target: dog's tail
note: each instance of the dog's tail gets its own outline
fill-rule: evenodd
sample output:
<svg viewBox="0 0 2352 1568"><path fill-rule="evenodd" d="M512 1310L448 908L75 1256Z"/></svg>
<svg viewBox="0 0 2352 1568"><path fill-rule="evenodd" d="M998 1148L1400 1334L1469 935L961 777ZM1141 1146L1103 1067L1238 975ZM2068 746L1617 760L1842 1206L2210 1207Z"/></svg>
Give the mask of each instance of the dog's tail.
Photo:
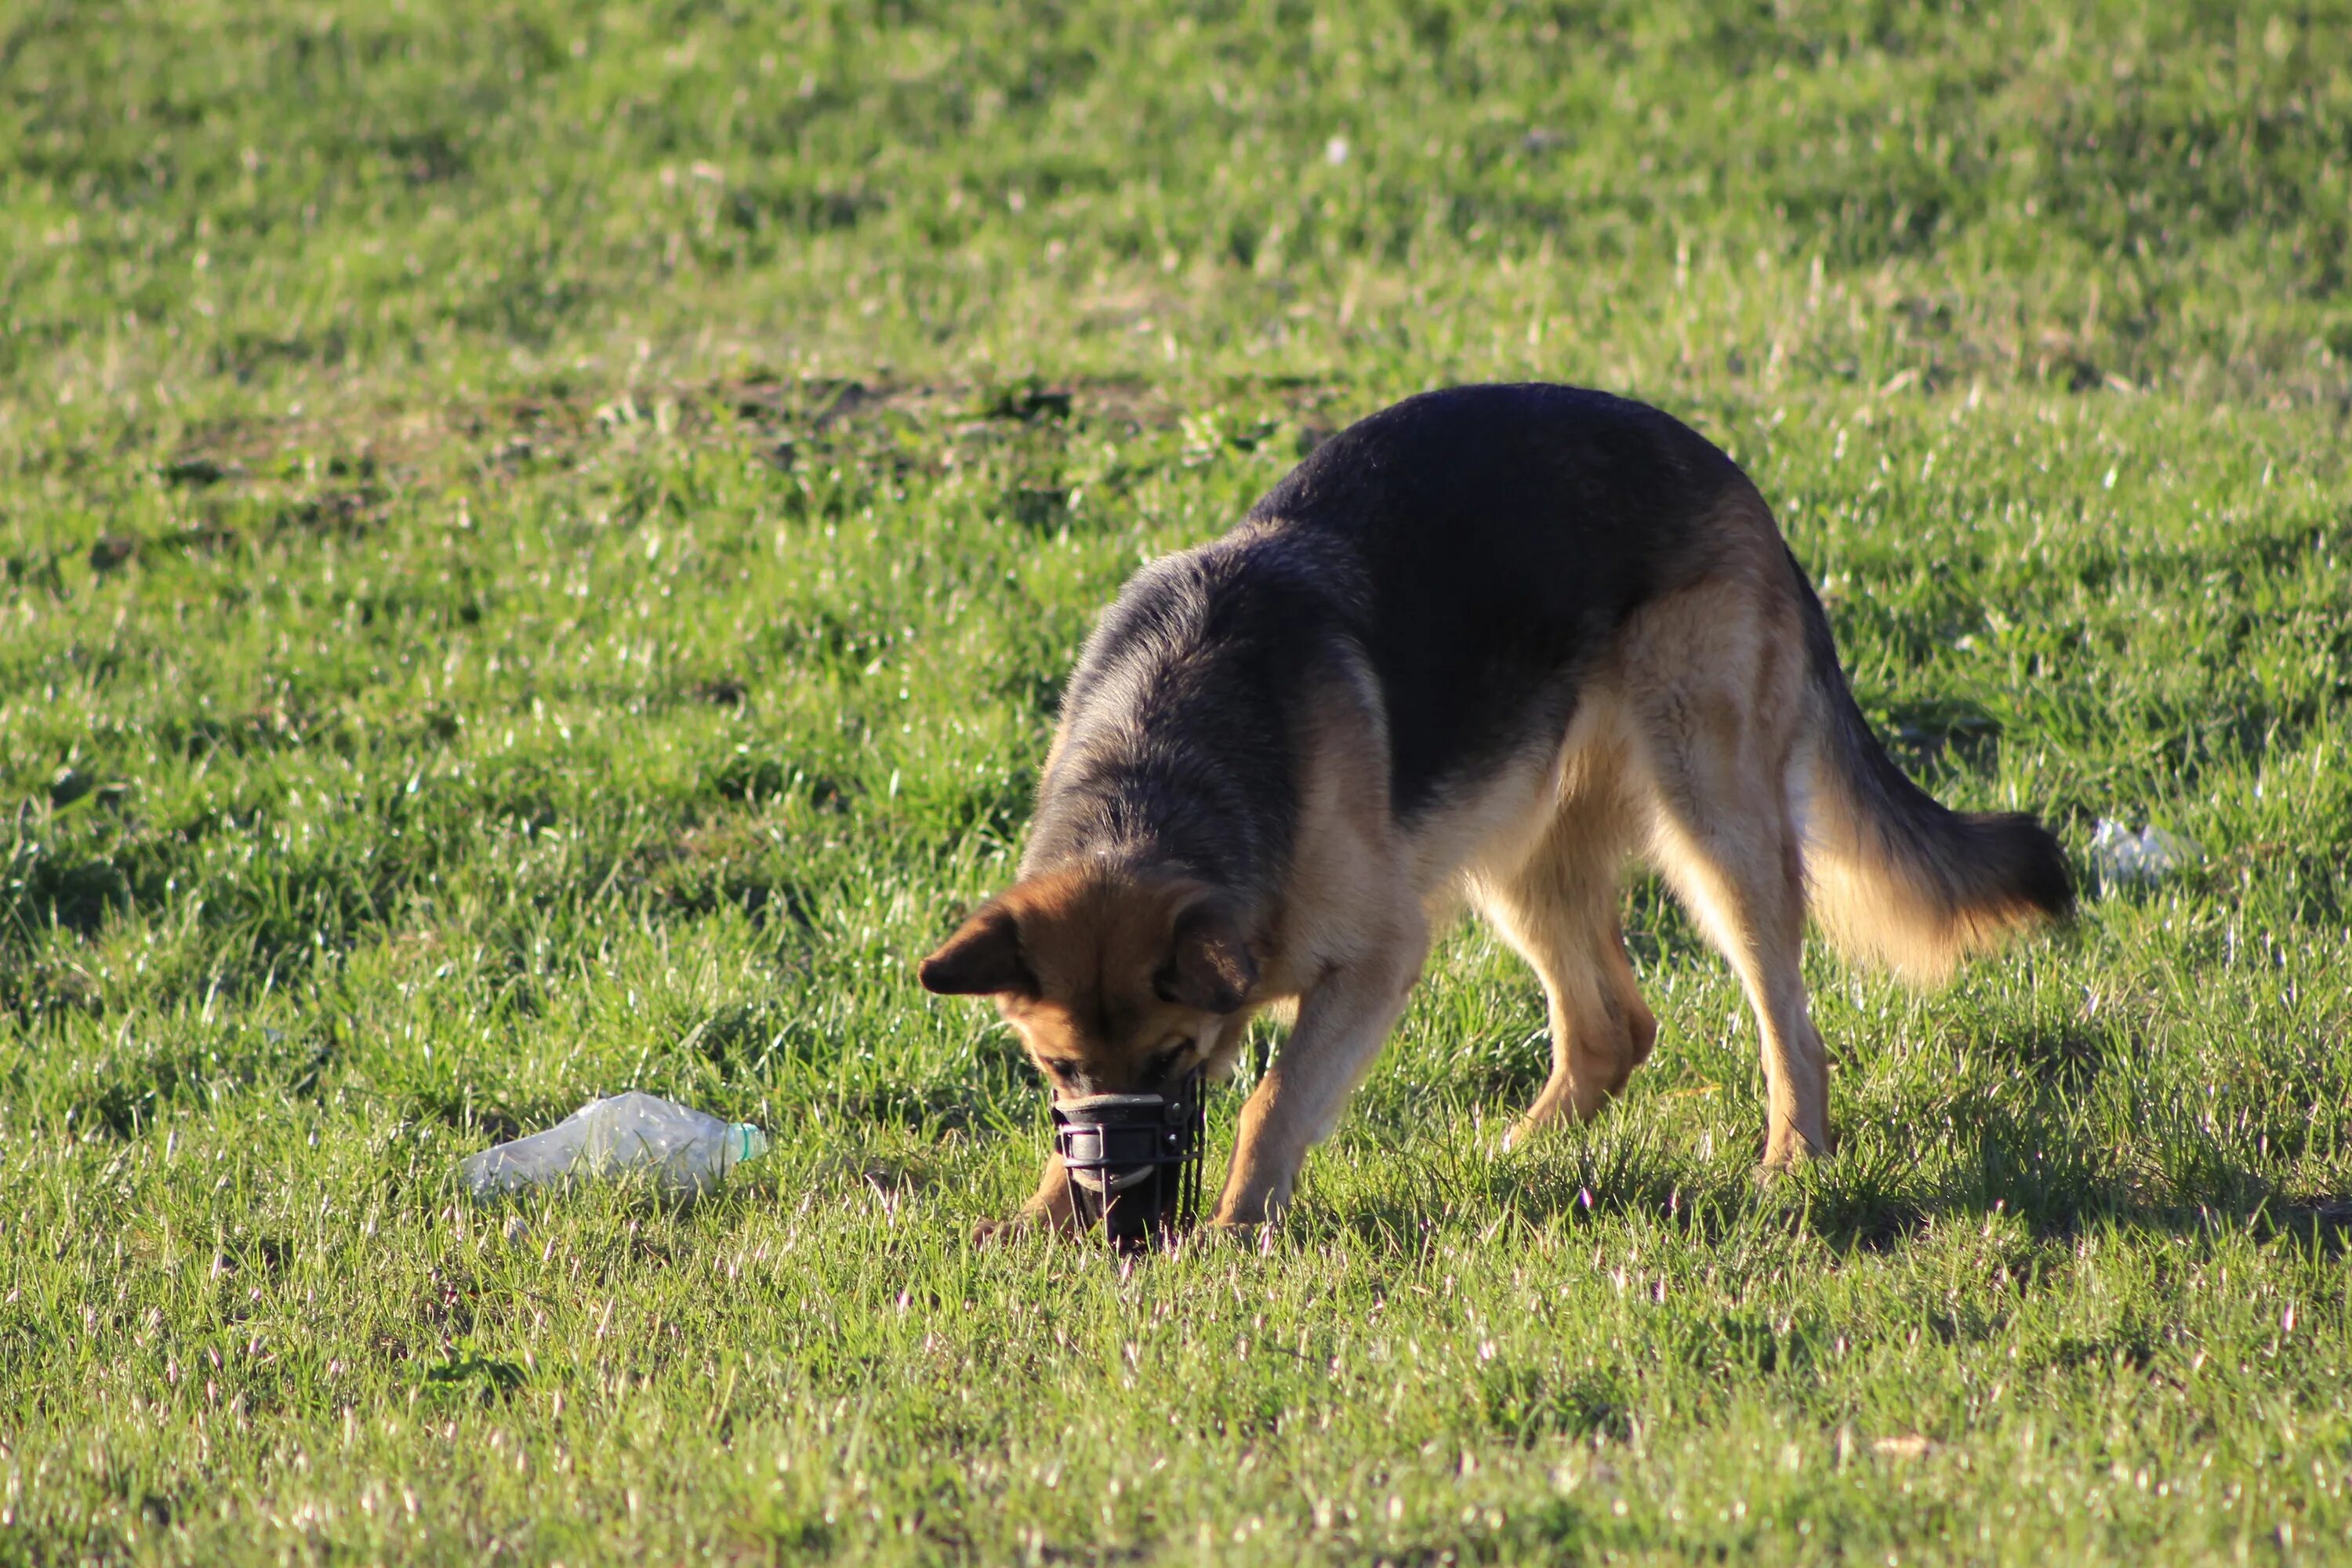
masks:
<svg viewBox="0 0 2352 1568"><path fill-rule="evenodd" d="M1837 946L1850 956L1883 963L1912 980L1932 983L1943 979L1961 958L1994 946L2012 932L2072 914L2074 890L2064 854L2054 837L2029 814L1952 812L1927 795L1888 757L1866 724L1838 663L1827 617L1801 567L1790 556L1805 621L1809 679L1807 749L1811 764L1804 809L1805 859L1812 912Z"/></svg>

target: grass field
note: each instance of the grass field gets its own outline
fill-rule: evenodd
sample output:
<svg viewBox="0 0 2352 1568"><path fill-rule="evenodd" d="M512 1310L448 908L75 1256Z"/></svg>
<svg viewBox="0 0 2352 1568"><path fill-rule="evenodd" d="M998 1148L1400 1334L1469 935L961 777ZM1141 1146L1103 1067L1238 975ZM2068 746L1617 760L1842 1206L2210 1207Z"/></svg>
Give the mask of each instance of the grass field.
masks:
<svg viewBox="0 0 2352 1568"><path fill-rule="evenodd" d="M980 1563L2343 1561L2352 1554L2352 11L2324 4L1216 4L1168 22L1119 4L0 3L0 1563L431 1561ZM1140 560L1218 532L1325 431L1425 385L1531 375L1626 391L1681 414L1749 466L1827 600L1860 700L1907 766L1950 803L2040 811L2080 856L2102 818L2185 835L2202 860L2155 887L2087 887L2083 919L1927 995L1812 959L1843 1151L1797 1180L1757 1189L1762 1087L1737 987L1654 886L1627 890L1635 963L1665 1032L1622 1106L1529 1150L1494 1148L1546 1058L1535 983L1478 927L1449 937L1398 1037L1265 1250L1211 1245L1133 1268L1069 1245L973 1252L965 1234L1023 1196L1044 1140L1039 1085L979 1010L925 998L911 963L1010 871L1062 677L1092 616ZM616 1192L482 1212L452 1182L460 1156L633 1084L763 1123L778 1149L721 1195L677 1211Z"/></svg>

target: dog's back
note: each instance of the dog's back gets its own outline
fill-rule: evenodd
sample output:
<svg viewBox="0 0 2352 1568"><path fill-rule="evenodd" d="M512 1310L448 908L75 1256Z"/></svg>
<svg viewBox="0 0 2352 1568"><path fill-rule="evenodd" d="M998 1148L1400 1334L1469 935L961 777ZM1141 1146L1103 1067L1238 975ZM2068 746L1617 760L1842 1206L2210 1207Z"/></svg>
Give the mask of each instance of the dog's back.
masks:
<svg viewBox="0 0 2352 1568"><path fill-rule="evenodd" d="M1518 748L1556 742L1575 703L1578 672L1641 605L1694 579L1707 558L1707 514L1746 480L1720 451L1659 410L1596 392L1542 384L1465 387L1421 395L1330 437L1263 500L1232 535L1146 566L1101 620L1069 683L1026 864L1042 868L1152 824L1211 872L1283 858L1291 847L1305 722L1339 666L1360 659L1379 689L1391 810L1410 820Z"/></svg>
<svg viewBox="0 0 2352 1568"><path fill-rule="evenodd" d="M1675 419L1645 405L1581 388L1532 384L1462 387L1419 395L1370 416L1326 442L1256 505L1254 520L1343 542L1362 574L1359 637L1381 685L1388 721L1393 809L1409 816L1432 805L1451 780L1475 773L1544 733L1556 741L1576 700L1576 676L1640 606L1697 579L1719 554L1708 528L1728 494L1747 491L1747 481L1724 454Z"/></svg>

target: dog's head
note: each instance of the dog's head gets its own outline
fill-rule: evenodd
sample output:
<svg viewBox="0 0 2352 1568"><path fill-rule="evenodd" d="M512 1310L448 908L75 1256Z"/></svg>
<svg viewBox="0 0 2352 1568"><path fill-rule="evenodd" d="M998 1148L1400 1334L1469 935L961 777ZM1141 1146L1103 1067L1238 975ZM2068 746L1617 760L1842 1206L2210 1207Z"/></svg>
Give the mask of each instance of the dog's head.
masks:
<svg viewBox="0 0 2352 1568"><path fill-rule="evenodd" d="M936 994L992 995L1059 1096L1159 1092L1216 1054L1247 1004L1258 970L1234 900L1204 883L1172 872L1097 866L1026 879L981 909L919 967L920 984Z"/></svg>

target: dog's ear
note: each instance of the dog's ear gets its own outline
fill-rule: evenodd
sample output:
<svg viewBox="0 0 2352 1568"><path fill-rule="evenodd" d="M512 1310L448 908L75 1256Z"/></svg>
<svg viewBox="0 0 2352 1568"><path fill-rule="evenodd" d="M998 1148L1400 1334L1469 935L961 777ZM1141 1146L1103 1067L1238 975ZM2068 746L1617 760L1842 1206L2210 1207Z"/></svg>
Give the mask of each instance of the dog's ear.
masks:
<svg viewBox="0 0 2352 1568"><path fill-rule="evenodd" d="M1013 912L1001 903L991 903L978 911L918 967L920 984L935 994L961 995L1012 994L1034 996L1038 982L1022 952L1017 925Z"/></svg>
<svg viewBox="0 0 2352 1568"><path fill-rule="evenodd" d="M1176 917L1170 955L1154 975L1154 990L1162 1001L1207 1012L1223 1014L1239 1009L1257 978L1258 968L1235 912L1223 900L1212 897L1189 905Z"/></svg>

